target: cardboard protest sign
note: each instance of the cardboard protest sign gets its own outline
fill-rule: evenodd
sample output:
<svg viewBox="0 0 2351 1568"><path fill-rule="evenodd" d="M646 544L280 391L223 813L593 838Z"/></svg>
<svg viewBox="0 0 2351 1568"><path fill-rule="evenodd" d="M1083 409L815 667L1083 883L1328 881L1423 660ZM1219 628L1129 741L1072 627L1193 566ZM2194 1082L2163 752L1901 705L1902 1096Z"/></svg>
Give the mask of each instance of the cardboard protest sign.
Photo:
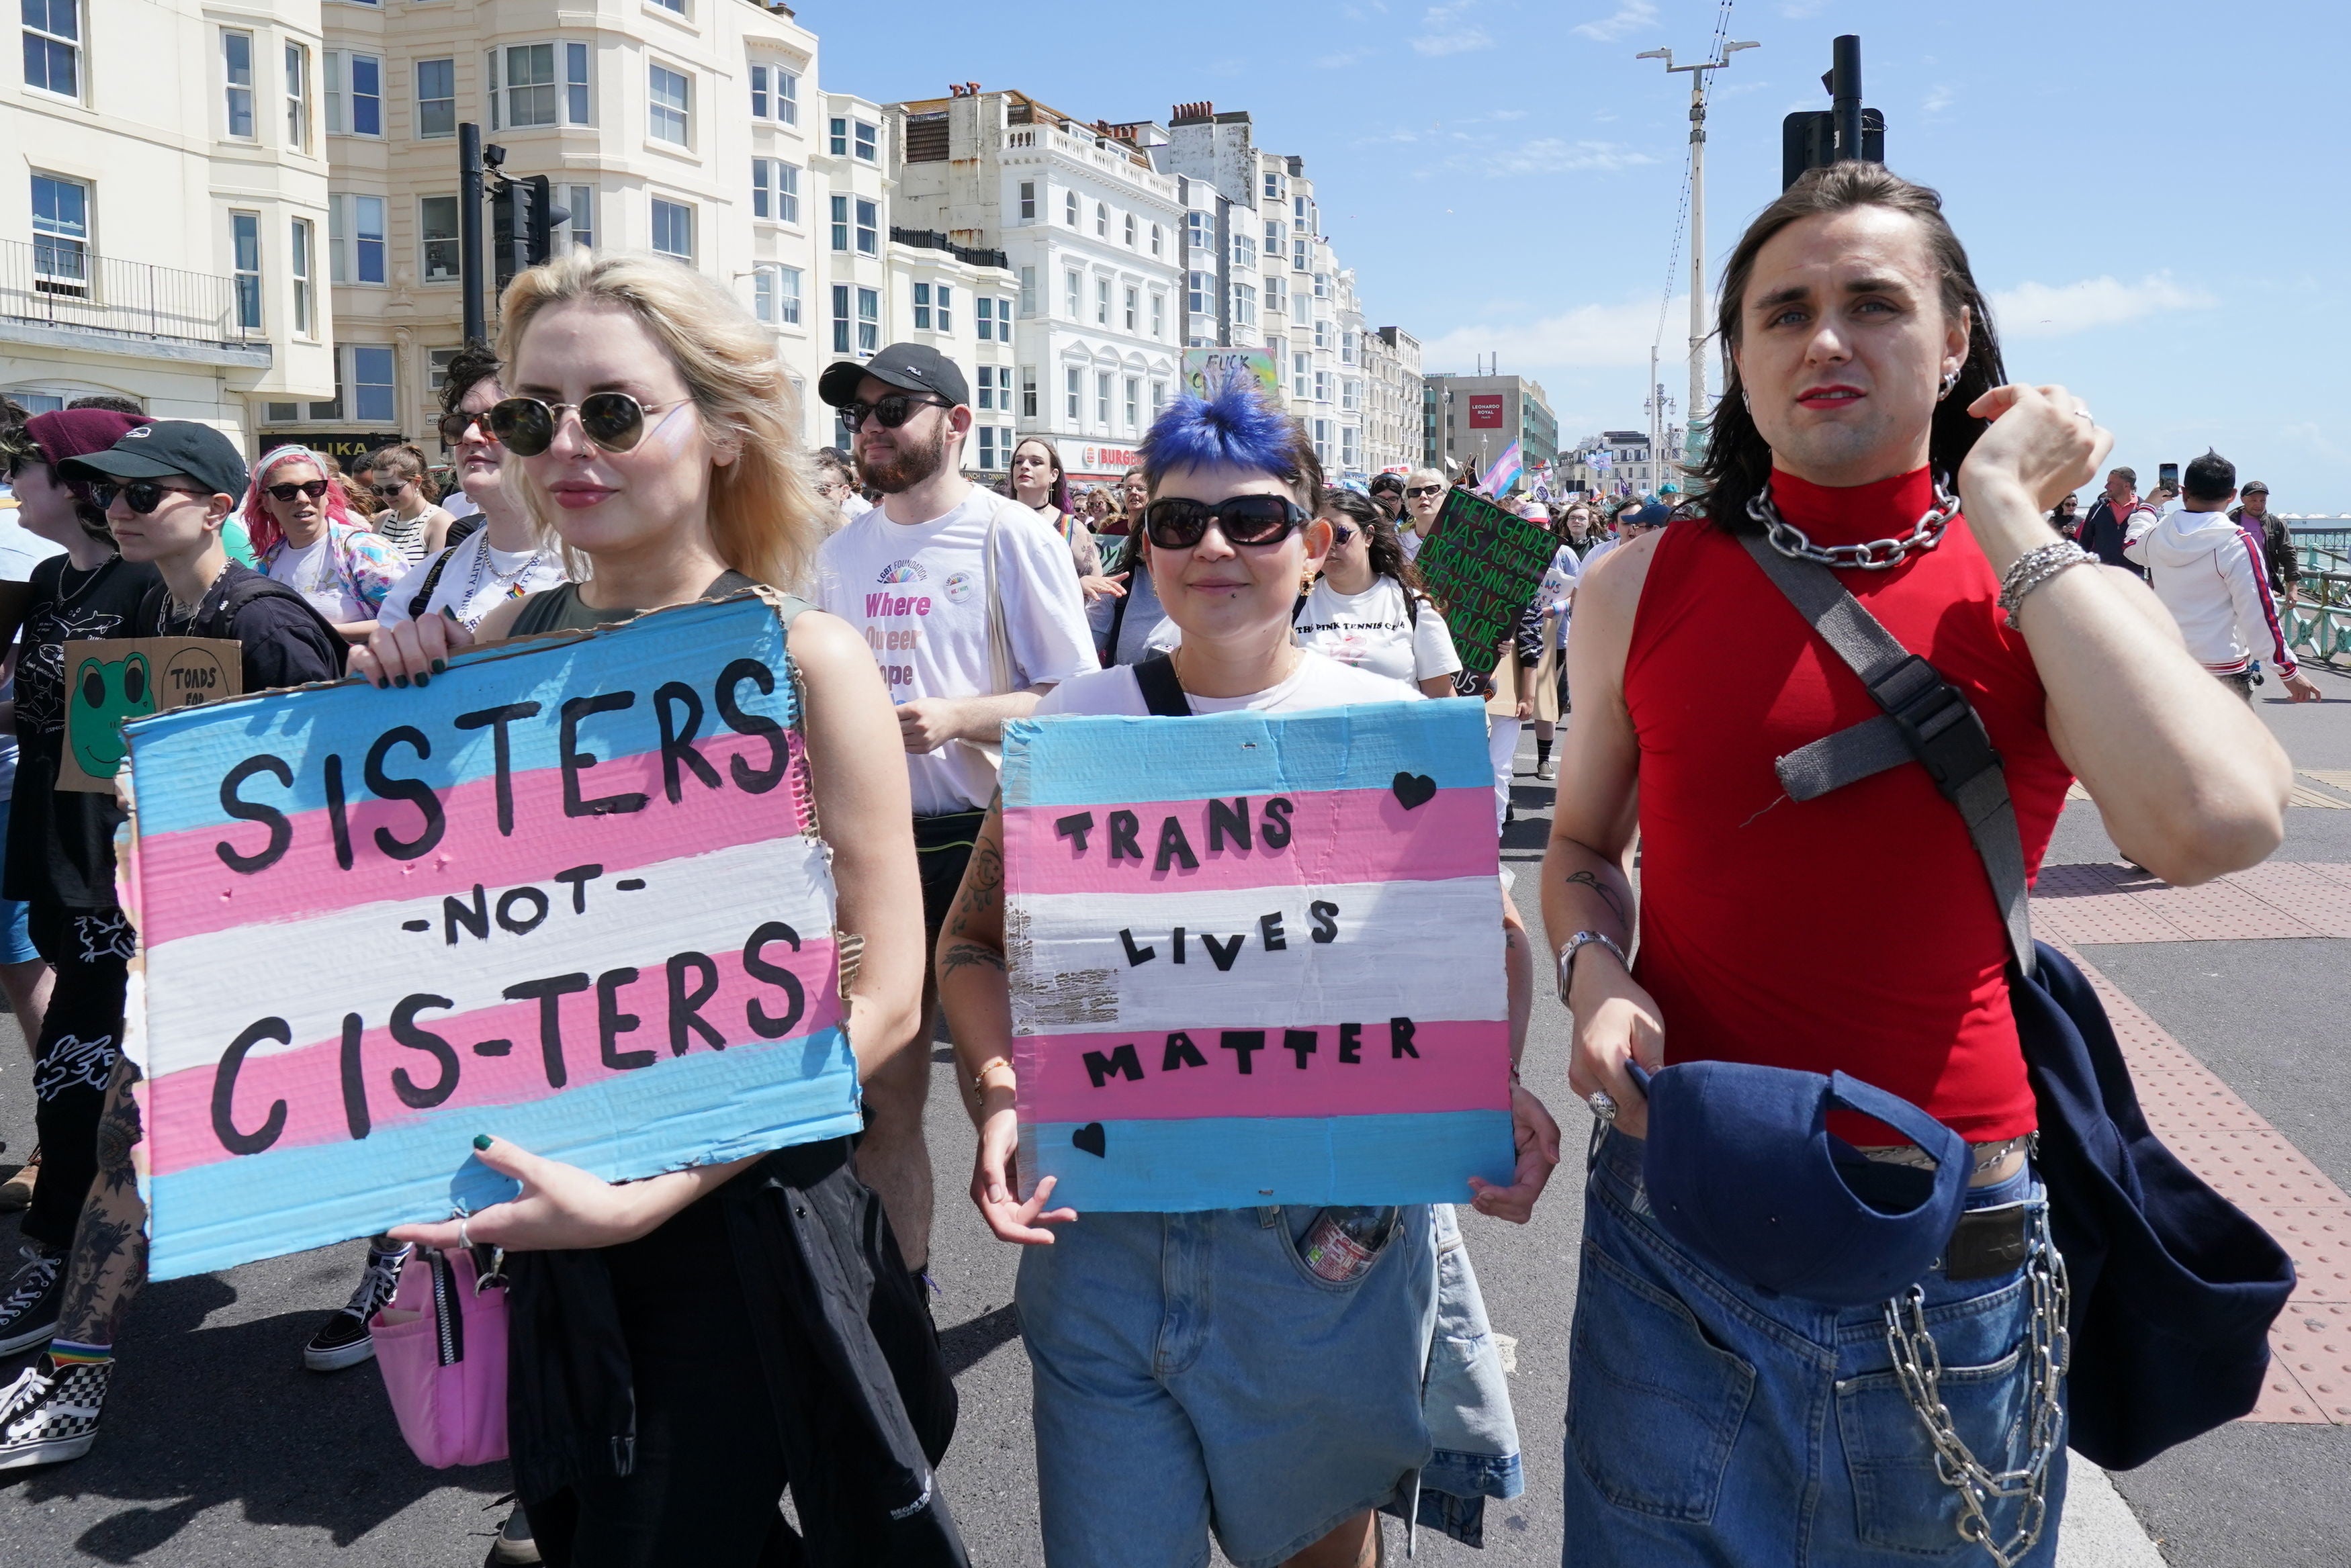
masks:
<svg viewBox="0 0 2351 1568"><path fill-rule="evenodd" d="M1509 1106L1509 1030L1491 776L1478 704L1448 701L1348 707L1285 716L1245 712L1177 719L1068 717L1007 724L1003 782L1007 954L1011 981L1023 1181L1059 1178L1053 1202L1091 1210L1176 1211L1255 1205L1468 1201L1472 1174L1507 1184L1514 1163Z"/></svg>
<svg viewBox="0 0 2351 1568"><path fill-rule="evenodd" d="M1510 639L1519 617L1534 596L1560 543L1549 530L1459 486L1448 490L1435 529L1415 560L1425 584L1445 615L1457 652L1466 669L1483 675L1495 669L1500 646Z"/></svg>
<svg viewBox="0 0 2351 1568"><path fill-rule="evenodd" d="M78 792L112 794L126 751L121 727L129 720L238 696L242 690L242 649L236 640L162 637L68 642L62 649L66 692L66 745L60 757L55 788Z"/></svg>
<svg viewBox="0 0 2351 1568"><path fill-rule="evenodd" d="M141 1166L156 1279L220 1269L497 1201L513 1185L473 1158L470 1138L486 1131L616 1180L857 1131L857 1071L841 1023L831 879L814 823L781 628L769 604L749 597L661 611L609 631L469 650L422 691L351 683L283 692L137 721L128 728L131 811L122 877L141 941L131 977L126 1047L141 1073Z"/></svg>

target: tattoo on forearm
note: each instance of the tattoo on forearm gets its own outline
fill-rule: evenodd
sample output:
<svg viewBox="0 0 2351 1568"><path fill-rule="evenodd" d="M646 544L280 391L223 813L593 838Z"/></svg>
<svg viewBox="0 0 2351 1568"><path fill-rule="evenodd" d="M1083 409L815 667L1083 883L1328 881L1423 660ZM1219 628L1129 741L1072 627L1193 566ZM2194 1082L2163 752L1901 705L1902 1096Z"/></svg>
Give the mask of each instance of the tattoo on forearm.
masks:
<svg viewBox="0 0 2351 1568"><path fill-rule="evenodd" d="M994 913L1001 918L1004 866L999 846L983 834L976 845L947 927L950 936L963 936L970 930L972 919L983 914Z"/></svg>
<svg viewBox="0 0 2351 1568"><path fill-rule="evenodd" d="M1629 924L1629 917L1614 890L1604 884L1594 873L1588 870L1577 870L1567 875L1563 879L1568 885L1586 885L1605 902L1620 921Z"/></svg>
<svg viewBox="0 0 2351 1568"><path fill-rule="evenodd" d="M1002 954L979 943L967 940L954 942L946 950L940 961L941 976L967 968L987 968L1002 973L1007 971L1007 963Z"/></svg>

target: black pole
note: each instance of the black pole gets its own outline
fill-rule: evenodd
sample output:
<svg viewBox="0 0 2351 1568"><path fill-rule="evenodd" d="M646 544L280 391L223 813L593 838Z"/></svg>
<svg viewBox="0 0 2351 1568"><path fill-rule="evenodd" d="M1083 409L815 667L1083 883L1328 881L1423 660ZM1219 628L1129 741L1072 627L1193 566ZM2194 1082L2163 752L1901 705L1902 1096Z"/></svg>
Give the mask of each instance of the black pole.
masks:
<svg viewBox="0 0 2351 1568"><path fill-rule="evenodd" d="M1863 87L1861 78L1860 38L1856 34L1835 36L1833 45L1833 109L1835 135L1835 157L1843 161L1862 159Z"/></svg>
<svg viewBox="0 0 2351 1568"><path fill-rule="evenodd" d="M484 263L482 223L484 181L479 126L465 121L459 126L460 179L460 263L464 337L469 342L484 339L486 331L482 287Z"/></svg>

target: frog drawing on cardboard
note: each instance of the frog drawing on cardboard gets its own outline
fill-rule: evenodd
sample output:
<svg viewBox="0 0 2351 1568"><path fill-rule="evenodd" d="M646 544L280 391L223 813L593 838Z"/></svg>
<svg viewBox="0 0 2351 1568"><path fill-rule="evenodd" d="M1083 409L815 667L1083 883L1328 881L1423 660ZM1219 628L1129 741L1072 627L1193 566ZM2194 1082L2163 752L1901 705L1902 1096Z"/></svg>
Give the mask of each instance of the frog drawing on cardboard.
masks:
<svg viewBox="0 0 2351 1568"><path fill-rule="evenodd" d="M81 770L95 780L111 778L119 772L125 753L121 722L157 711L155 685L147 654L135 650L111 661L91 654L79 659L71 673L67 726L68 744Z"/></svg>

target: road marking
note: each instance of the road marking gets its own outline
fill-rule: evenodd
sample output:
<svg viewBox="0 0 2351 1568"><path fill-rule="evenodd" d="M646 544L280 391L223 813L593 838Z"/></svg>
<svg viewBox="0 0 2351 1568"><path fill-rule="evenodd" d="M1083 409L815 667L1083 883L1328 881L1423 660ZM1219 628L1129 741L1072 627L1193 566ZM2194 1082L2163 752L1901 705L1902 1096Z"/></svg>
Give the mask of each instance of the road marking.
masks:
<svg viewBox="0 0 2351 1568"><path fill-rule="evenodd" d="M2298 1287L2271 1332L2272 1361L2265 1388L2249 1421L2351 1426L2351 1199L2280 1133L2078 952L2059 942L2096 989L2130 1069L2149 1126L2186 1165L2271 1233L2295 1261Z"/></svg>

